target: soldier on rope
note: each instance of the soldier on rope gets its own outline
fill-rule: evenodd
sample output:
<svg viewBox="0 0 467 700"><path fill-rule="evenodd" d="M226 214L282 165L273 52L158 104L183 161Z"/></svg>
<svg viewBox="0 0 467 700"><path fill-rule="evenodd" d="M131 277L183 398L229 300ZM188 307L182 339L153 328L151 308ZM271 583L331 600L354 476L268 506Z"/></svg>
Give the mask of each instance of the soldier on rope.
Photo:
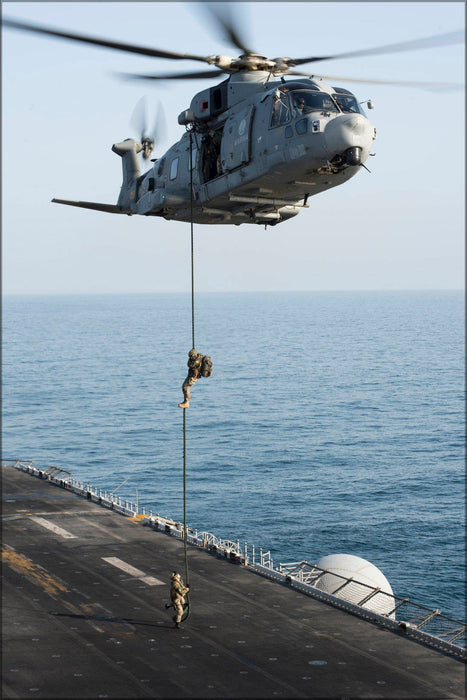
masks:
<svg viewBox="0 0 467 700"><path fill-rule="evenodd" d="M190 408L189 407L191 395L190 394L190 389L198 380L200 376L207 377L212 376L212 362L209 356L204 356L197 352L193 347L188 354L188 374L182 386L184 401L178 404L178 406L184 409Z"/></svg>

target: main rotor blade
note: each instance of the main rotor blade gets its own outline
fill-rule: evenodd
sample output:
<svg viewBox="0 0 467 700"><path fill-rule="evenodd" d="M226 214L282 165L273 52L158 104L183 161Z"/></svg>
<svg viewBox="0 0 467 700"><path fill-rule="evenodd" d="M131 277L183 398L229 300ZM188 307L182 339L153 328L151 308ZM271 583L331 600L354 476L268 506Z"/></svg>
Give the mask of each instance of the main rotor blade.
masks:
<svg viewBox="0 0 467 700"><path fill-rule="evenodd" d="M209 70L211 71L206 71L182 73L176 73L153 75L138 74L120 73L116 73L116 75L123 79L132 80L169 80L192 79L198 79L211 78L223 75L226 72L222 70Z"/></svg>
<svg viewBox="0 0 467 700"><path fill-rule="evenodd" d="M371 79L352 77L348 77L312 74L301 72L290 71L287 75L304 76L311 78L321 78L327 81L350 82L354 82L379 85L391 85L403 87L410 87L431 90L443 90L447 91L464 89L465 85L459 83L437 82L410 81L394 80Z"/></svg>
<svg viewBox="0 0 467 700"><path fill-rule="evenodd" d="M139 46L113 41L98 38L54 29L40 25L33 24L15 20L2 18L2 25L14 29L47 35L58 38L81 42L97 46L153 57L180 60L187 59L211 63L211 58L189 54L185 54Z"/></svg>
<svg viewBox="0 0 467 700"><path fill-rule="evenodd" d="M461 43L465 40L463 31L455 31L444 34L431 36L426 38L393 44L362 50L327 56L312 57L295 59L289 59L289 65L296 66L306 63L328 60L339 58L347 58L371 55L376 55L431 48L439 46L450 45Z"/></svg>
<svg viewBox="0 0 467 700"><path fill-rule="evenodd" d="M255 53L246 47L245 42L238 29L238 22L239 18L238 13L234 19L230 3L222 3L202 2L197 4L199 8L208 14L209 18L215 22L221 30L225 38L245 54Z"/></svg>

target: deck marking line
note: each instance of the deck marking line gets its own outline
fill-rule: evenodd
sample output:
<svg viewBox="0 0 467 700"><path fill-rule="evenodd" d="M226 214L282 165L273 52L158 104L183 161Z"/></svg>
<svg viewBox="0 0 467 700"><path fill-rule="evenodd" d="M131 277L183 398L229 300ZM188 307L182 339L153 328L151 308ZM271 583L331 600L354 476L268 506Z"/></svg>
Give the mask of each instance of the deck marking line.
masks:
<svg viewBox="0 0 467 700"><path fill-rule="evenodd" d="M157 585L164 585L164 582L154 577L150 576L145 576L140 579L140 580L150 586Z"/></svg>
<svg viewBox="0 0 467 700"><path fill-rule="evenodd" d="M148 585L164 585L164 582L156 578L151 576L147 576L144 572L136 568L116 557L102 557L103 560L112 565L122 570L126 573L133 577L137 578L141 580Z"/></svg>
<svg viewBox="0 0 467 700"><path fill-rule="evenodd" d="M33 516L29 518L45 528L51 531L65 539L77 538L76 536L45 519L37 516Z"/></svg>

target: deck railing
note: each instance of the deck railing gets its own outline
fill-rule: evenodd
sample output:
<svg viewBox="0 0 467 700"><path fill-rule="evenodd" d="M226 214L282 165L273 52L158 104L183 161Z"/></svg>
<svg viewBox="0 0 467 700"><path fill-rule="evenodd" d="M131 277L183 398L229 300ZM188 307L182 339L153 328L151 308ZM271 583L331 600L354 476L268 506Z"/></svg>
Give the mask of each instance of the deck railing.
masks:
<svg viewBox="0 0 467 700"><path fill-rule="evenodd" d="M262 575L359 616L377 622L460 658L465 658L466 634L467 628L465 623L442 614L440 610L426 607L411 600L386 593L377 588L334 573L305 561L279 564L276 569L270 552L245 543L241 546L239 540L234 541L220 538L211 533L187 528L187 542L211 553L244 565ZM148 526L183 540L184 534L183 524L145 508L111 492L96 488L72 478L72 473L55 466L44 469L35 467L33 461L17 459L2 459L2 465L12 466L61 487L129 517L138 517ZM319 584L327 574L333 581L332 590Z"/></svg>

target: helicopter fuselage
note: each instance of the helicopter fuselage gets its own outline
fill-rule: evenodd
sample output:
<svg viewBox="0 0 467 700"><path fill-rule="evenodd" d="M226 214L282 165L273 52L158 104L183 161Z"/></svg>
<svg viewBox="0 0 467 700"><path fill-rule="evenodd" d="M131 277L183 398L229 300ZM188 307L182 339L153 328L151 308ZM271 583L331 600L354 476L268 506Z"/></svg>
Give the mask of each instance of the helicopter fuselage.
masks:
<svg viewBox="0 0 467 700"><path fill-rule="evenodd" d="M144 175L140 173L137 155L143 148L137 140L129 139L111 147L123 160L123 182L117 205L103 205L103 210L132 215L158 216L166 219L204 224L235 224L250 223L274 225L297 215L312 196L344 183L359 171L369 156L375 131L352 93L340 88L333 88L322 80L271 80L270 73L256 71L235 74L219 85L196 94L189 108L180 114L179 123L187 128L181 139L167 150ZM79 206L91 204L54 200Z"/></svg>
<svg viewBox="0 0 467 700"><path fill-rule="evenodd" d="M162 74L125 74L128 79L149 80L209 79L226 73L230 76L220 84L195 94L189 109L179 114L179 124L187 126L187 133L142 175L137 156L142 151L144 161L150 157L156 136L156 128L150 136L144 126L140 129L140 142L129 139L111 147L123 159L123 182L117 204L52 199L54 202L111 213L162 217L166 219L211 224L277 224L298 214L312 196L344 183L365 166L376 133L354 95L344 88L332 87L322 78L307 77L300 67L310 63L447 46L465 41L464 31L456 31L409 41L331 54L296 57L281 56L271 59L249 48L239 24L230 13L229 4L203 3L227 41L241 51L240 56L200 55L137 45L2 17L2 25L13 29L154 58L197 61L210 66L209 70ZM378 80L353 78L353 82L370 82L437 88L461 88L461 84ZM284 74L294 78L286 82Z"/></svg>

